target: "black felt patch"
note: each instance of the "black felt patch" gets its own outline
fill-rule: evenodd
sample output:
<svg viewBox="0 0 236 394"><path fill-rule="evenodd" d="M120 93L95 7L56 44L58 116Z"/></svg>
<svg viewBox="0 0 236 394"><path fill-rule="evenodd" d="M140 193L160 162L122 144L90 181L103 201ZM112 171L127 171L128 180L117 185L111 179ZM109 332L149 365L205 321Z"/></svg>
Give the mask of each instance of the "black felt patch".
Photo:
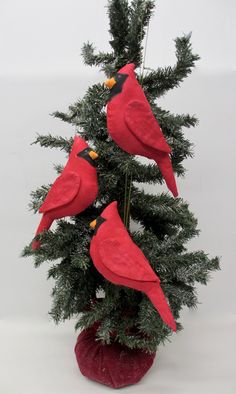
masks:
<svg viewBox="0 0 236 394"><path fill-rule="evenodd" d="M109 97L108 101L109 101L115 96L121 92L122 90L123 85L128 76L128 74L117 73L114 77L116 81L116 83L110 90Z"/></svg>
<svg viewBox="0 0 236 394"><path fill-rule="evenodd" d="M77 154L77 156L81 157L85 159L87 161L94 167L96 167L96 160L94 160L90 157L89 153L91 150L91 148L87 148Z"/></svg>
<svg viewBox="0 0 236 394"><path fill-rule="evenodd" d="M102 223L103 223L107 220L102 217L100 215L96 220L96 225L94 230L94 234L95 236L97 232Z"/></svg>

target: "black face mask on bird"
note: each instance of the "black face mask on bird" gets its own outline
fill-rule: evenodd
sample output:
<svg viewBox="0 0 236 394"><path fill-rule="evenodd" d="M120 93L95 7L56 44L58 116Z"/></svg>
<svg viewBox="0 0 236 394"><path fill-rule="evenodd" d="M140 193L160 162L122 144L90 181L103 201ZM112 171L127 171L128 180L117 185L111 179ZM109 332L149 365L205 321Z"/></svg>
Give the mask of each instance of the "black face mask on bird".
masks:
<svg viewBox="0 0 236 394"><path fill-rule="evenodd" d="M95 236L99 228L106 220L106 219L101 216L100 215L97 219L93 220L90 224L90 228L94 230L94 234Z"/></svg>
<svg viewBox="0 0 236 394"><path fill-rule="evenodd" d="M94 167L96 166L96 159L98 158L98 154L90 148L89 147L85 149L77 154L77 156L81 157L87 161Z"/></svg>
<svg viewBox="0 0 236 394"><path fill-rule="evenodd" d="M115 96L121 92L122 90L123 85L128 76L128 74L118 73L115 76L105 81L104 85L110 89L109 97L108 101L109 101Z"/></svg>

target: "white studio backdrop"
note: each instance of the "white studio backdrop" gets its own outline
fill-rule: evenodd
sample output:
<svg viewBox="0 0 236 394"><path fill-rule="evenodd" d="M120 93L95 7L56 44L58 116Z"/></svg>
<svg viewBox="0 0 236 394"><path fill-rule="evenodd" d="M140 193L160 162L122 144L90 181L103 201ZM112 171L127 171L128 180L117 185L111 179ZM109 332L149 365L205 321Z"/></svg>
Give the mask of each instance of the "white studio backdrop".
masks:
<svg viewBox="0 0 236 394"><path fill-rule="evenodd" d="M35 271L31 260L19 258L21 251L33 236L40 217L27 210L30 191L43 184L51 182L56 176L51 163L65 163L63 152L40 148L36 145L30 146L37 132L71 136L75 131L72 127L48 115L56 110L66 110L68 106L82 96L91 84L103 81L104 75L96 69L84 66L80 54L82 43L92 41L99 50L109 50L108 20L105 7L107 0L50 0L32 1L0 0L0 51L1 55L0 76L1 126L0 161L1 192L0 197L1 239L0 286L0 335L4 358L0 358L0 392L5 394L38 393L76 393L79 388L79 375L71 377L71 346L76 337L71 323L49 333L47 345L52 350L50 362L54 363L53 352L60 357L60 343L64 345L63 351L69 366L66 372L67 379L62 382L56 377L44 376L47 382L32 391L34 384L33 378L26 383L23 373L18 372L18 387L8 381L8 372L18 355L5 357L8 353L8 340L15 338L14 346L22 353L25 347L17 348L17 343L25 344L27 351L26 363L33 356L34 340L27 341L31 331L40 344L48 330L55 330L47 315L51 303L50 294L53 282L46 282L47 264ZM196 114L200 121L199 126L186 132L195 145L195 158L184 162L188 170L185 179L178 179L180 195L189 202L190 208L199 220L200 236L189 243L189 249L203 249L212 256L217 255L222 257L222 270L213 274L208 287L199 286L199 307L197 311L184 311L182 321L186 328L171 344L160 350L164 362L152 372L148 388L150 392L160 389L167 394L185 393L199 389L205 394L220 393L233 394L236 390L235 352L236 300L235 283L236 271L235 208L235 148L236 142L235 119L236 55L235 51L236 37L235 19L236 15L236 0L197 0L158 0L155 14L150 25L146 62L147 67L173 65L175 61L173 38L192 31L193 50L202 56L193 74L182 83L180 88L169 92L159 103L171 112ZM208 381L204 381L203 370L196 377L190 368L199 368L200 363L207 370L214 369ZM177 368L176 385L166 385L166 381L176 374L176 368L170 371L165 366L170 362L183 367ZM183 364L173 358L173 351L183 353L187 363ZM207 365L191 360L191 354L210 360ZM149 188L151 192L166 190L163 185ZM134 387L135 392L144 392L148 377L143 386ZM102 393L105 388L90 385L88 389L94 388ZM45 353L41 350L41 369L44 365ZM180 382L186 369L189 375L188 379ZM199 347L206 348L206 352L198 355ZM52 341L56 338L57 349L53 348ZM52 378L58 381L58 387L52 384ZM83 390L87 389L88 383L83 381ZM1 370L3 378L1 387Z"/></svg>

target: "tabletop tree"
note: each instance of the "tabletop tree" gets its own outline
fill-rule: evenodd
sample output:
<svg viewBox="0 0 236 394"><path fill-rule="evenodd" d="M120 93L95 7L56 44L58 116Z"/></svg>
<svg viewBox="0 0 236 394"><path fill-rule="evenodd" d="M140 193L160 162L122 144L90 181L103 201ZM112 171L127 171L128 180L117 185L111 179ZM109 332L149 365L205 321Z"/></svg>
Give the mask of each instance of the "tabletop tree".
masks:
<svg viewBox="0 0 236 394"><path fill-rule="evenodd" d="M219 269L218 257L211 258L203 251L188 251L186 244L199 233L196 219L189 209L188 205L181 197L175 198L168 192L163 191L163 176L157 165L152 161L145 163L138 158L122 150L110 137L107 130L106 107L109 97L109 91L102 81L88 88L84 97L68 108L68 113L54 112L54 116L76 127L76 133L87 141L92 150L98 153L97 170L99 191L96 200L86 209L77 215L58 220L55 230L42 231L37 237L38 247L32 249L32 243L24 249L23 256L34 256L35 267L40 266L43 262L54 261L48 272L48 278L53 278L55 283L52 293L53 302L50 314L56 323L72 318L77 318L76 329L83 329L77 341L76 354L81 372L90 378L113 387L120 387L139 381L152 364L158 346L163 343L172 333L171 329L165 324L145 293L125 286L113 284L97 271L89 254L90 243L94 233L89 225L113 201L118 201L118 211L130 236L146 257L154 271L161 280L161 286L177 324L177 331L183 327L179 321L181 309L185 306L192 308L197 306L196 283L206 284L212 271ZM158 98L163 96L170 90L177 87L192 71L199 56L193 53L189 35L184 35L175 39L176 53L176 65L169 67L162 67L152 70L144 66L144 39L155 5L155 0L109 0L108 5L109 27L111 52L96 52L94 44L86 43L81 50L85 65L100 67L107 78L115 75L120 68L129 63L135 64L137 77L168 144L171 148L171 158L173 169L177 177L185 174L183 160L193 155L193 146L186 136L185 130L197 125L197 118L188 114L174 114L161 108L158 103ZM72 136L64 137L50 135L37 135L35 143L48 148L59 148L69 155L74 140ZM51 185L43 185L31 194L31 207L36 213L44 201ZM156 195L147 193L146 188L139 187L142 183L156 185ZM59 176L63 168L59 164L56 169Z"/></svg>

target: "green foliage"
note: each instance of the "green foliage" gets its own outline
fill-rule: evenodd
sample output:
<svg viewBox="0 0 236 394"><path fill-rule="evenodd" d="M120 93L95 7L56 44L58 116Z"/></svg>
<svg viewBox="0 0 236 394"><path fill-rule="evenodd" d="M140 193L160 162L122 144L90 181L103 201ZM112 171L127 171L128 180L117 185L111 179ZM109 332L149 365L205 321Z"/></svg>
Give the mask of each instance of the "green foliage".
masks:
<svg viewBox="0 0 236 394"><path fill-rule="evenodd" d="M72 317L78 317L76 328L85 328L99 322L98 339L108 344L115 340L132 348L138 348L153 351L171 335L170 329L163 323L155 309L144 294L124 287L114 285L105 280L95 269L89 255L89 245L93 234L88 223L98 216L107 204L116 199L119 203L120 216L124 217L124 189L126 176L132 175L131 192L131 226L130 233L134 241L142 250L161 279L163 289L168 299L176 319L179 319L181 309L185 306L192 308L197 306L195 283L206 284L212 271L219 269L219 258L210 259L203 251L188 252L186 244L191 238L198 235L197 220L189 210L188 204L180 198L175 199L166 193L151 195L140 189L140 183L157 184L157 194L163 180L160 172L154 163L143 164L134 157L124 152L112 141L107 132L105 107L109 95L101 82L88 88L84 97L69 107L67 113L55 112L53 116L75 126L80 134L99 152L98 170L99 184L99 195L96 202L84 212L78 216L58 221L55 230L39 235L42 245L40 249L33 251L30 244L23 251L23 256L33 256L36 267L45 262L54 262L49 268L48 276L56 282L52 293L53 303L50 314L56 323ZM159 107L156 99L179 85L191 72L199 56L193 54L189 34L175 39L177 61L175 67L167 67L145 72L142 78L142 85L165 136L172 149L172 163L177 176L184 175L183 159L193 156L192 144L187 137L186 129L197 125L197 117L187 114L173 114ZM129 5L128 0L109 0L108 5L108 13L110 21L111 53L96 52L93 44L87 43L81 48L85 65L98 66L109 76L113 74L127 62L135 62L137 66L141 65L143 58L143 39L154 8L154 1L146 0L133 0ZM68 154L73 140L71 136L67 138L39 134L34 142L45 148L58 148ZM45 198L50 185L45 185L32 192L30 207L36 213ZM55 170L60 174L62 165L56 165ZM178 331L182 328L178 321Z"/></svg>
<svg viewBox="0 0 236 394"><path fill-rule="evenodd" d="M191 38L191 34L182 36L175 39L177 64L173 67L158 68L157 70L151 72L144 76L143 81L145 87L146 93L150 95L154 99L163 95L169 90L179 86L180 82L185 78L191 73L196 61L201 58L197 55L192 53L192 49L190 40Z"/></svg>
<svg viewBox="0 0 236 394"><path fill-rule="evenodd" d="M128 61L134 63L138 66L142 65L141 64L143 55L142 56L143 49L142 42L145 35L145 29L148 24L154 8L155 2L151 0L132 0L130 8L130 25L128 36Z"/></svg>
<svg viewBox="0 0 236 394"><path fill-rule="evenodd" d="M121 66L124 65L127 48L129 43L128 39L129 29L129 8L127 0L112 0L114 1L109 1L108 6L108 12L110 23L110 29L109 31L111 35L112 39L110 40L110 44L113 49L114 53L114 58L117 58L116 64Z"/></svg>

